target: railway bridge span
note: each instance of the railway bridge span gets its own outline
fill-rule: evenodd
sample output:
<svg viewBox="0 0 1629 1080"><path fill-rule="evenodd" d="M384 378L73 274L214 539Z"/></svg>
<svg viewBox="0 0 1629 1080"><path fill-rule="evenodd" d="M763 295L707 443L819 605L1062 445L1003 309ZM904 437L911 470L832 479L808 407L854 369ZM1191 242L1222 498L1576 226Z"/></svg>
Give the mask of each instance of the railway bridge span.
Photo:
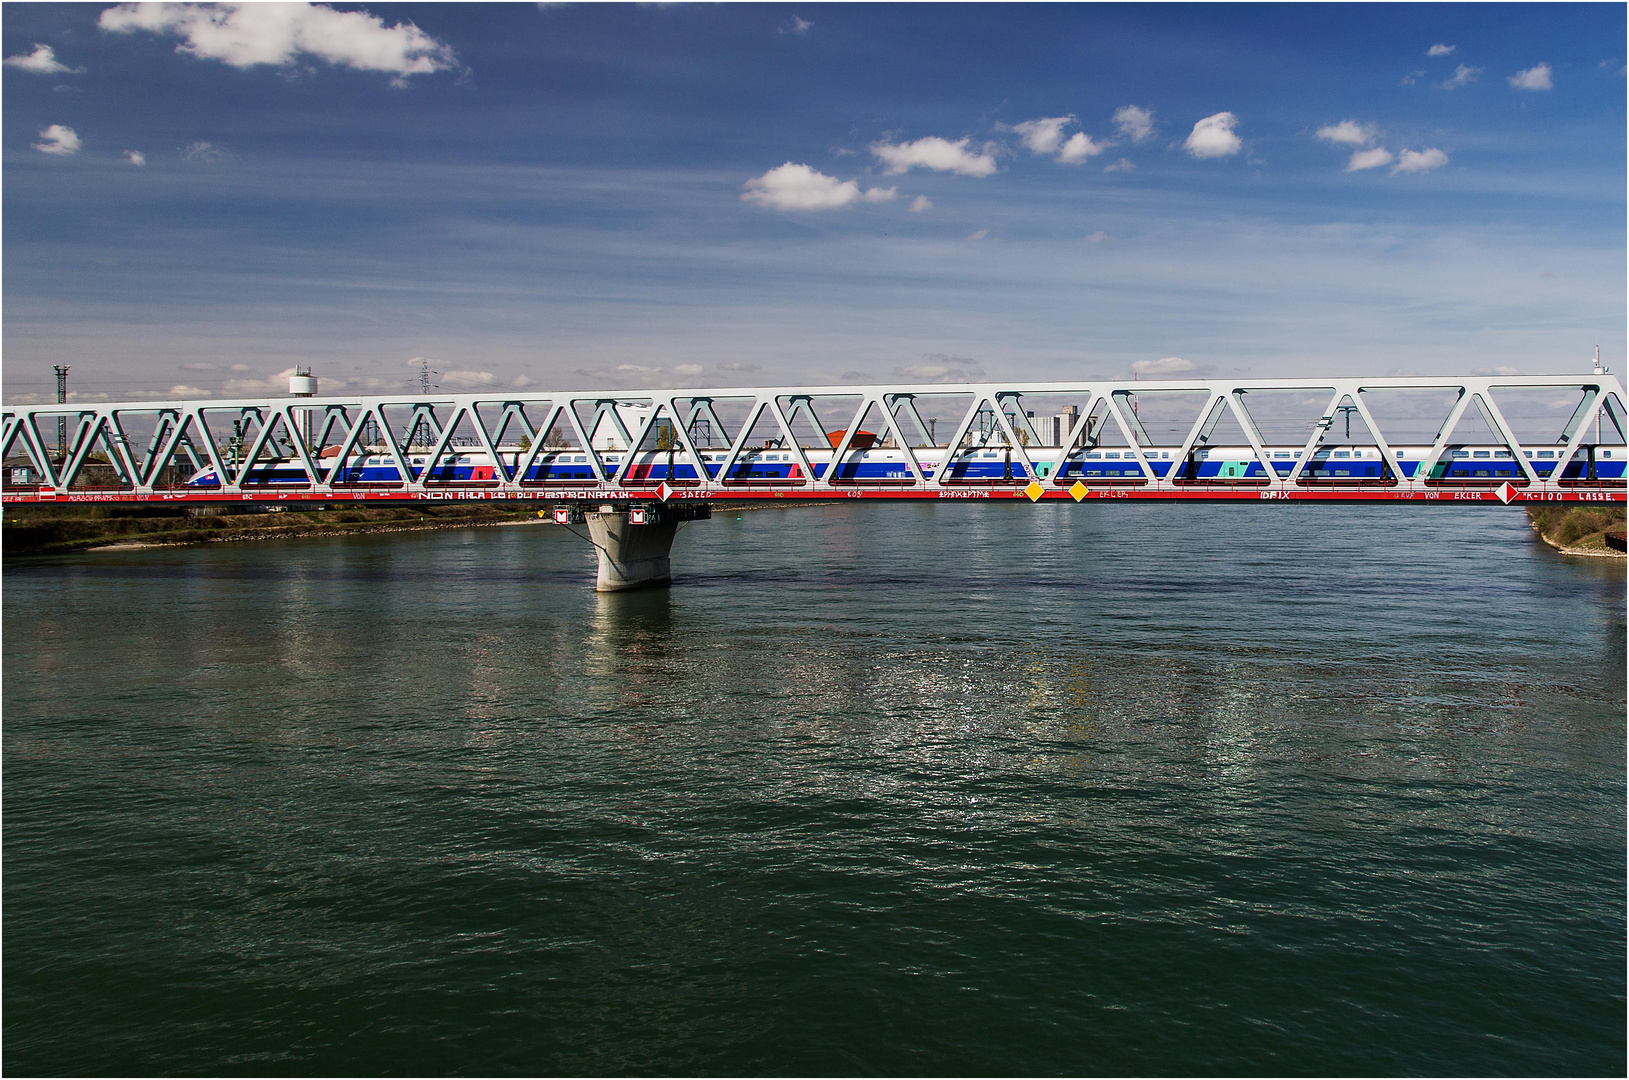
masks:
<svg viewBox="0 0 1629 1080"><path fill-rule="evenodd" d="M673 527L732 500L957 499L1084 502L1103 499L1441 502L1624 501L1626 404L1618 378L1598 368L1588 375L897 384L448 394L435 390L380 396L315 396L315 379L296 376L290 397L6 406L0 410L0 503L330 504L533 499L551 504L557 521L587 523L600 553L602 589L665 581Z"/></svg>

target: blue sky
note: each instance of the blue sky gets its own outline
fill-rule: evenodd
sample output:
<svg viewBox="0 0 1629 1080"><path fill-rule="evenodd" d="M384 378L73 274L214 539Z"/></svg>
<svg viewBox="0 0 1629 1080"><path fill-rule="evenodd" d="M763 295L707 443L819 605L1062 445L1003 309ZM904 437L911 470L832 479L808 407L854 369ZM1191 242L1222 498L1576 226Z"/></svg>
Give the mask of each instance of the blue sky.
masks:
<svg viewBox="0 0 1629 1080"><path fill-rule="evenodd" d="M4 6L4 397L18 403L49 390L51 364L70 363L77 392L115 398L281 391L290 365L313 365L328 391L405 388L427 356L443 389L701 386L973 377L1043 379L1188 372L1269 376L1584 370L1597 342L1615 371L1625 356L1625 9L1622 5L1140 6L536 5L200 6L12 5Z"/></svg>

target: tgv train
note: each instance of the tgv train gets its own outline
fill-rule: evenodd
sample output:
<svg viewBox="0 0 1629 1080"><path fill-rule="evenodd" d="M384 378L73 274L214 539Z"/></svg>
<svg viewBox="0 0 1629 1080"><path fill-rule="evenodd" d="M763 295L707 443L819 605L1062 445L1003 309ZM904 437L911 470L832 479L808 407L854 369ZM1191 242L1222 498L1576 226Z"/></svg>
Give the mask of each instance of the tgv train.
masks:
<svg viewBox="0 0 1629 1080"><path fill-rule="evenodd" d="M1191 481L1263 481L1268 474L1249 447L1208 447L1183 456L1178 450L1147 448L1142 452L1155 476ZM1491 484L1524 476L1507 447L1456 444L1447 448L1431 470L1430 480ZM1380 483L1390 479L1390 467L1373 446L1330 446L1315 450L1301 476L1306 481L1330 483ZM1629 457L1621 447L1581 447L1570 462L1560 462L1561 449L1538 449L1525 452L1539 478L1549 478L1561 464L1563 480L1623 480ZM1100 447L1072 453L1056 472L1057 478L1127 482L1147 478L1134 451ZM951 457L947 481L992 482L1026 478L1022 462L1010 449L982 447ZM837 468L836 481L905 482L913 476L902 449L851 450ZM783 447L745 450L728 471L727 481L798 481L806 478L794 452ZM430 482L479 484L498 480L491 454L483 450L461 448L445 452L429 470ZM586 452L553 450L540 453L522 480L530 482L589 483L596 480ZM339 485L399 484L403 479L391 455L373 452L349 456L327 481ZM663 451L639 452L625 479L638 482L699 480L695 466L683 456ZM245 485L305 485L310 482L298 459L286 458L255 463L241 482ZM1266 452L1275 475L1288 477L1303 453L1302 448L1269 447ZM1413 479L1429 446L1394 447L1402 476ZM945 462L944 449L926 448L913 452L926 477L932 478ZM1051 475L1057 448L1026 448L1040 479ZM815 477L823 479L831 469L832 450L812 449L804 452ZM701 455L710 480L719 480L728 452L704 451ZM525 460L526 452L505 447L498 450L506 473L513 473ZM627 452L598 452L608 479L620 469ZM187 482L196 489L221 486L215 470L206 467ZM427 454L403 455L415 478L427 468Z"/></svg>

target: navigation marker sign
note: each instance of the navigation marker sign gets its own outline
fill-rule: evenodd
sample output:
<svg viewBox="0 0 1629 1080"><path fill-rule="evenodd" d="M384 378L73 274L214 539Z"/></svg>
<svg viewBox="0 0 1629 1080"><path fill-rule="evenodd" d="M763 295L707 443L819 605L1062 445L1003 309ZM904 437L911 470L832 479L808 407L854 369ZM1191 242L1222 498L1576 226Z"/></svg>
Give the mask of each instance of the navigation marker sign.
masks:
<svg viewBox="0 0 1629 1080"><path fill-rule="evenodd" d="M1504 503L1508 505L1518 492L1509 482L1505 482L1495 489L1495 493L1500 499Z"/></svg>
<svg viewBox="0 0 1629 1080"><path fill-rule="evenodd" d="M1070 495L1078 502L1082 500L1089 492L1089 488L1083 483L1078 481L1068 489Z"/></svg>
<svg viewBox="0 0 1629 1080"><path fill-rule="evenodd" d="M672 490L664 480L655 490L655 493L661 501L666 502L672 493Z"/></svg>
<svg viewBox="0 0 1629 1080"><path fill-rule="evenodd" d="M1041 498L1045 491L1044 487L1038 483L1038 481L1032 480L1023 490L1025 495L1033 502L1037 501Z"/></svg>

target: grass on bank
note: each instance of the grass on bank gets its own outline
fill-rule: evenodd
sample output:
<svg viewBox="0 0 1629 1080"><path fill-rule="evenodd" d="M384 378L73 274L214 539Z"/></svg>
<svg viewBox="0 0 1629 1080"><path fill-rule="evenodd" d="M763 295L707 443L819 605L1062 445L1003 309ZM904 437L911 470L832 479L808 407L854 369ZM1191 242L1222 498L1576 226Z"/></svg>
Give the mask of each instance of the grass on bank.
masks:
<svg viewBox="0 0 1629 1080"><path fill-rule="evenodd" d="M1626 508L1621 506L1599 506L1584 504L1539 504L1527 506L1526 511L1534 528L1546 543L1563 551L1596 552L1620 554L1607 544L1605 536L1608 531L1623 532L1626 522Z"/></svg>

